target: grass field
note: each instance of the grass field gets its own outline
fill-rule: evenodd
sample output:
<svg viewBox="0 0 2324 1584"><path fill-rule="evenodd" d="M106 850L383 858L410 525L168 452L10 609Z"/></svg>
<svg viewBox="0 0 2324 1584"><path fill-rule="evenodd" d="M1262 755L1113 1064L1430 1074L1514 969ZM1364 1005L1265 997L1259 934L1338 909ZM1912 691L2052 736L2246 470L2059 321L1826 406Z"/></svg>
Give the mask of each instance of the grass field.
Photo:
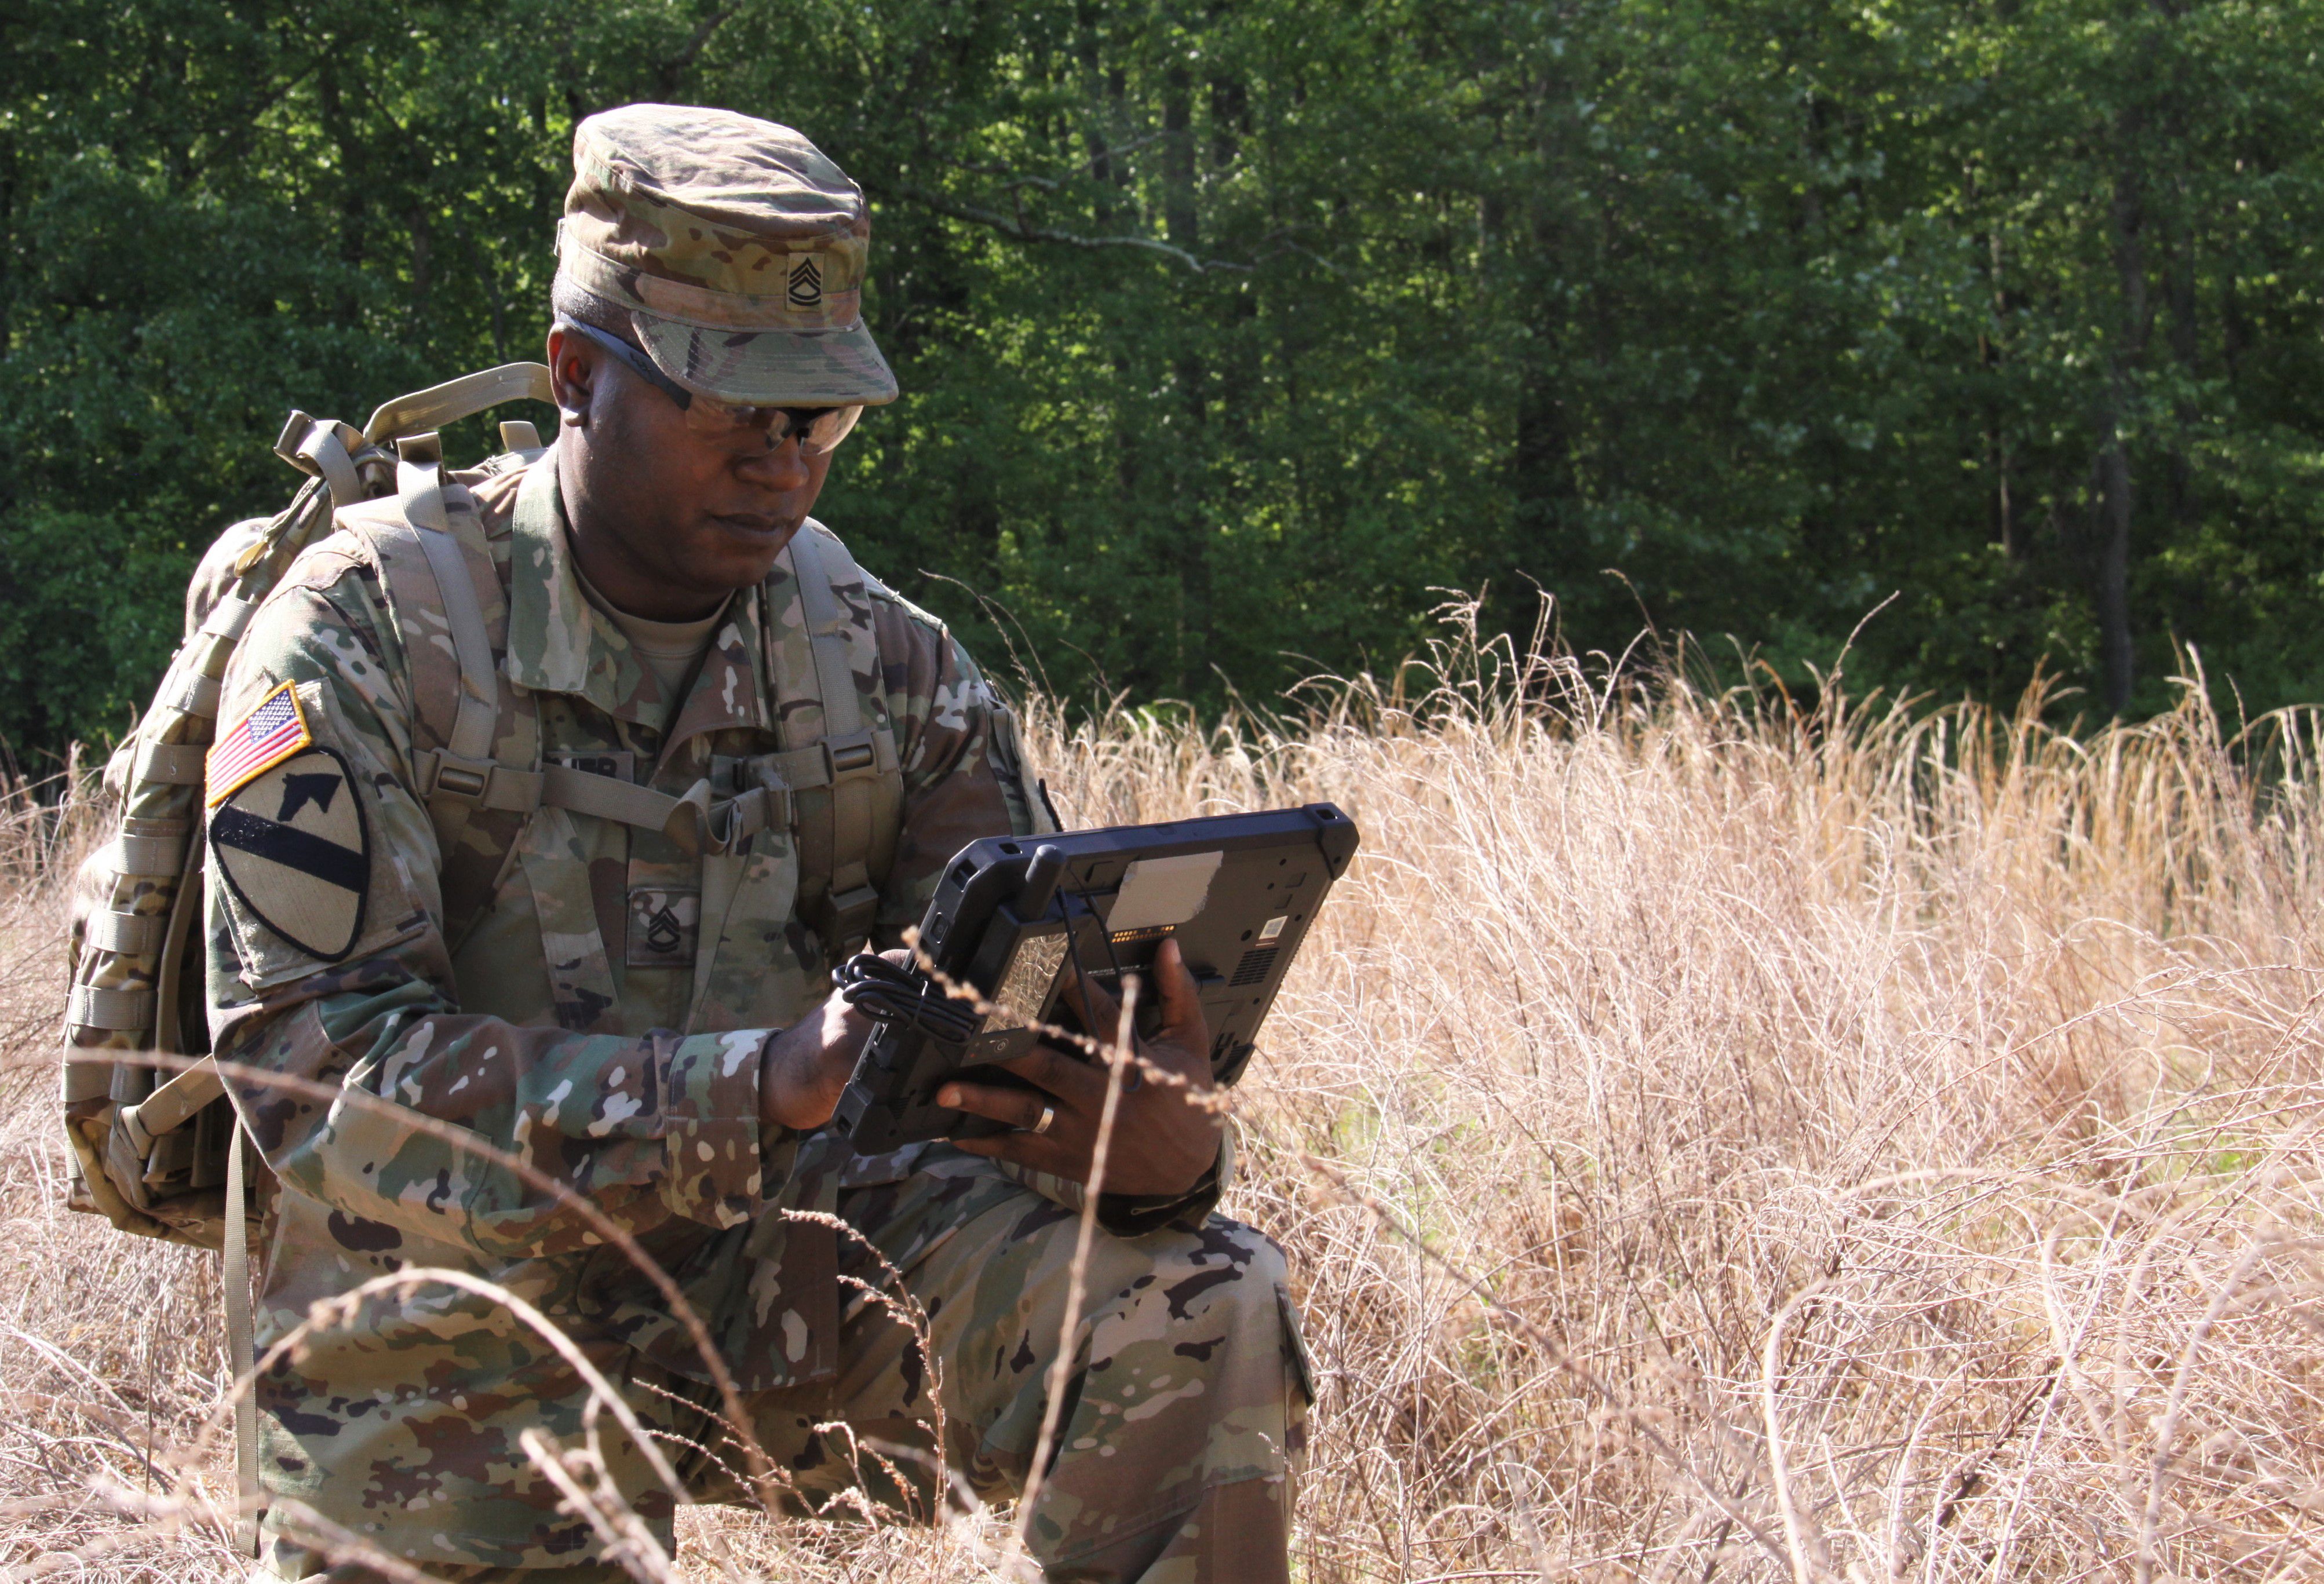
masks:
<svg viewBox="0 0 2324 1584"><path fill-rule="evenodd" d="M2324 1418L2319 1412L2324 1125L2324 788L2306 725L2269 722L2232 743L2195 696L2174 715L2075 739L1991 714L1712 695L1675 682L1609 689L1586 668L1454 646L1395 686L1320 689L1296 724L1203 733L1121 714L1069 732L1037 708L1033 751L1077 824L1331 797L1356 815L1367 846L1309 945L1238 1101L1245 1173L1229 1205L1288 1248L1322 1380L1296 1544L1305 1579L2324 1579ZM19 803L6 852L0 1154L0 1558L8 1577L227 1579L235 1569L214 1533L140 1529L106 1489L175 1491L189 1478L161 1453L190 1437L221 1384L213 1261L129 1240L62 1211L52 1106L61 861L83 836ZM771 1525L750 1515L687 1515L680 1565L792 1579L977 1578L991 1518L942 1534Z"/></svg>

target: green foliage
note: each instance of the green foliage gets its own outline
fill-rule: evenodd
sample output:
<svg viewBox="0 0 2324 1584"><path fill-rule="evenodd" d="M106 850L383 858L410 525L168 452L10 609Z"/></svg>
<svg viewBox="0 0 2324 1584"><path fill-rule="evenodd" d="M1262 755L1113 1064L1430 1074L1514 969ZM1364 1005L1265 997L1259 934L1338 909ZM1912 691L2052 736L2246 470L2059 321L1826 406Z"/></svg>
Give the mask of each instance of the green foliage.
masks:
<svg viewBox="0 0 2324 1584"><path fill-rule="evenodd" d="M0 21L0 736L23 754L119 732L168 653L183 573L226 522L277 505L292 480L265 451L289 406L359 419L382 399L486 363L537 354L574 122L637 97L720 103L799 125L861 180L877 207L869 315L907 390L843 451L820 511L902 589L955 621L989 658L1010 646L1072 695L1103 686L1214 705L1231 685L1261 696L1308 670L1393 660L1425 635L1438 588L1490 586L1493 620L1529 625L1539 585L1580 647L1619 649L1640 623L1734 639L1801 686L1885 598L1848 661L1856 683L2010 697L2045 658L2105 709L2158 705L2183 643L2251 710L2314 696L2324 683L2319 222L2324 222L2324 0L1895 0L1856 7L1795 0L624 0L606 5L30 0Z"/></svg>

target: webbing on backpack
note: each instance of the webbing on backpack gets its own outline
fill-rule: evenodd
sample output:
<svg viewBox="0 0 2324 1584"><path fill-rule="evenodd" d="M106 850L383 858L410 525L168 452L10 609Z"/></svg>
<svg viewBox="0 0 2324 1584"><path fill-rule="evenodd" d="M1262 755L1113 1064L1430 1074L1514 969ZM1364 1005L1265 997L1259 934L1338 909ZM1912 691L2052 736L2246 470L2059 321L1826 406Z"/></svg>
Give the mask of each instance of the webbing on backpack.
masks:
<svg viewBox="0 0 2324 1584"><path fill-rule="evenodd" d="M254 1366L256 1360L246 1219L238 1215L228 1218L221 1256L222 1296L229 1346L230 1380ZM254 1381L251 1388L236 1392L233 1407L237 1499L235 1543L241 1555L256 1556L259 1545L263 1487L260 1482L257 1413ZM244 1193L245 1158L250 1147L244 1128L236 1127L229 1143L225 1189L229 1205L240 1202Z"/></svg>

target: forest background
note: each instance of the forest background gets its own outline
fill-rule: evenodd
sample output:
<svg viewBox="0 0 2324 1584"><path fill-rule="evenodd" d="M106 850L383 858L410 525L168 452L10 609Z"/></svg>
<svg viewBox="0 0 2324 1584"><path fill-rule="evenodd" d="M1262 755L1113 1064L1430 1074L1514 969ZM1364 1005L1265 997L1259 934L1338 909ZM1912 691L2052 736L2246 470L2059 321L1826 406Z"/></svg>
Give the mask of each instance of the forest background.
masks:
<svg viewBox="0 0 2324 1584"><path fill-rule="evenodd" d="M844 447L819 511L901 590L955 622L987 658L1024 656L1068 699L1114 687L1213 708L1234 689L1262 699L1305 672L1393 661L1425 639L1442 587L1488 588L1487 625L1530 627L1545 590L1577 649L1690 631L1714 667L1756 657L1806 689L1874 608L1848 659L1852 684L2009 702L2043 665L2072 685L2063 712L2152 712L2192 644L2228 717L2324 695L2324 5L2316 0L466 0L457 5L310 0L26 0L0 13L0 732L21 762L120 734L173 643L184 575L223 525L279 505L294 480L267 451L290 407L356 419L400 391L539 351L574 123L640 97L723 104L802 128L862 182L875 209L869 318L907 392Z"/></svg>

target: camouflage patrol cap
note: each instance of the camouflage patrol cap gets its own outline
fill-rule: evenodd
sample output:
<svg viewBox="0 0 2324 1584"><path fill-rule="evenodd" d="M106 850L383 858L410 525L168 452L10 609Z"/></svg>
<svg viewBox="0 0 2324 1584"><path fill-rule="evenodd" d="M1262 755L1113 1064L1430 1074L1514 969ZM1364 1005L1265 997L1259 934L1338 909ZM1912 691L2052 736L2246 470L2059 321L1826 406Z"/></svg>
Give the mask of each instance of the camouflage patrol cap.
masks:
<svg viewBox="0 0 2324 1584"><path fill-rule="evenodd" d="M573 180L559 227L559 272L568 282L627 312L639 342L664 373L701 395L740 403L803 405L887 402L899 393L894 377L862 319L859 302L868 259L869 219L862 189L805 137L788 127L721 109L638 103L589 116L576 129Z"/></svg>

